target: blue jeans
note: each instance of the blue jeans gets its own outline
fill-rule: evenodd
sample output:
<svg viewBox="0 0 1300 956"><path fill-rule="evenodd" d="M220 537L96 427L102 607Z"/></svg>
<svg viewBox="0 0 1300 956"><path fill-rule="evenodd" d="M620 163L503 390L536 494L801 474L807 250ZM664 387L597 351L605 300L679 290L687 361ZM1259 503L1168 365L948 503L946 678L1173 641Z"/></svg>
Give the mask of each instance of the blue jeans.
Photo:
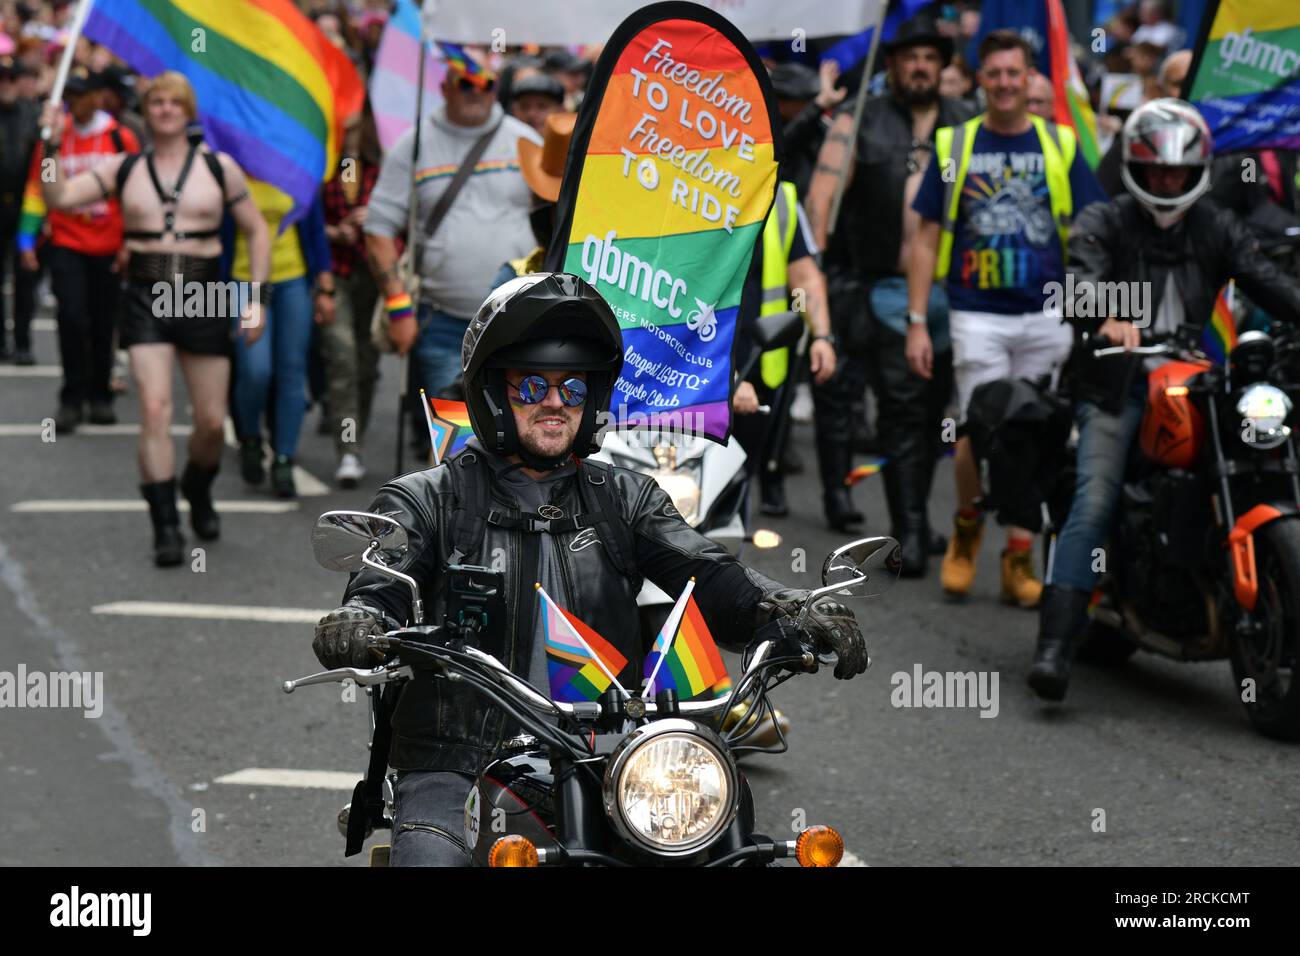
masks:
<svg viewBox="0 0 1300 956"><path fill-rule="evenodd" d="M416 388L423 387L428 397L436 397L460 378L462 344L469 322L422 304L418 318L420 330L412 351L412 381Z"/></svg>
<svg viewBox="0 0 1300 956"><path fill-rule="evenodd" d="M314 324L310 281L305 277L272 284L271 302L266 315L266 330L251 348L238 336L235 342L234 390L231 413L240 439L261 435L261 417L267 406L273 372L275 379L274 429L272 440L274 452L291 458L295 456L306 407L305 391L309 348Z"/></svg>
<svg viewBox="0 0 1300 956"><path fill-rule="evenodd" d="M473 782L472 777L454 772L412 771L399 773L394 795L394 823L389 866L434 866L461 867L470 865L465 845L465 804Z"/></svg>
<svg viewBox="0 0 1300 956"><path fill-rule="evenodd" d="M1091 402L1081 401L1076 407L1075 416L1079 431L1075 488L1069 515L1057 541L1050 578L1046 583L1092 592L1100 573L1094 570L1095 549L1103 548L1111 529L1122 488L1128 456L1140 424L1144 408L1145 380L1140 378L1118 415L1109 414Z"/></svg>

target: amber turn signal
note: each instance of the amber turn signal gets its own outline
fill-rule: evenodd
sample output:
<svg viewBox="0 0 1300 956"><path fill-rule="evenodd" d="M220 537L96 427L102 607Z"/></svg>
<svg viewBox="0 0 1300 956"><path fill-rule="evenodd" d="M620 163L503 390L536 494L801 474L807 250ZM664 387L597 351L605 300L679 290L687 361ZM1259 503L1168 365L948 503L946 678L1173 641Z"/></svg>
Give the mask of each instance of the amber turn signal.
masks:
<svg viewBox="0 0 1300 956"><path fill-rule="evenodd" d="M536 867L540 864L536 846L528 838L518 835L508 835L500 838L494 843L489 853L489 867Z"/></svg>
<svg viewBox="0 0 1300 956"><path fill-rule="evenodd" d="M1184 385L1176 385L1174 386L1167 386L1164 391L1166 396L1171 397L1185 397L1189 392L1189 388Z"/></svg>
<svg viewBox="0 0 1300 956"><path fill-rule="evenodd" d="M802 867L838 867L844 852L844 841L835 829L828 826L819 825L805 828L797 837L795 857Z"/></svg>

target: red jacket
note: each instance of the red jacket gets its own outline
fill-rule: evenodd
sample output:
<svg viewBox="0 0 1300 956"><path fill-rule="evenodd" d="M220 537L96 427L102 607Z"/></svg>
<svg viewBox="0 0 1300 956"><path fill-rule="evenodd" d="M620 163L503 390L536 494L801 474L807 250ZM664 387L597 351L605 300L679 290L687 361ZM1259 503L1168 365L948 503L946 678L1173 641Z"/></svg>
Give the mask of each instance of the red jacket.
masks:
<svg viewBox="0 0 1300 956"><path fill-rule="evenodd" d="M33 248L43 218L48 217L52 245L90 255L110 255L116 253L123 243L123 224L118 199L100 200L69 210L47 210L40 192L43 152L39 147L34 153L24 200L19 232L20 248ZM108 113L99 111L84 129L78 130L69 114L64 116L64 131L59 151L62 174L69 178L94 167L120 152L139 152L139 144L132 130L122 126Z"/></svg>

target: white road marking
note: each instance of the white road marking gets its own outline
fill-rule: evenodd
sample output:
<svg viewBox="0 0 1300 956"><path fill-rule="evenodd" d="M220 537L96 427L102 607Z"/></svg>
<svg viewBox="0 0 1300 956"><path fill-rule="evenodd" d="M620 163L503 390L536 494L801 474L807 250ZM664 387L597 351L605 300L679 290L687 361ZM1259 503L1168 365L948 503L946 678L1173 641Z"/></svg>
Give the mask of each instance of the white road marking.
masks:
<svg viewBox="0 0 1300 956"><path fill-rule="evenodd" d="M214 783L250 786L267 786L326 789L351 792L362 775L360 772L346 772L268 768L248 768L215 778Z"/></svg>
<svg viewBox="0 0 1300 956"><path fill-rule="evenodd" d="M37 318L32 321L31 327L33 331L57 332L58 327L56 319L46 318Z"/></svg>
<svg viewBox="0 0 1300 956"><path fill-rule="evenodd" d="M10 511L21 513L102 513L143 512L147 510L147 504L144 500L114 499L35 499L16 502L11 506ZM213 505L220 514L260 514L283 513L297 510L299 506L295 501L272 501L216 500ZM188 501L178 500L178 509L183 512L189 511Z"/></svg>
<svg viewBox="0 0 1300 956"><path fill-rule="evenodd" d="M80 436L94 437L99 436L134 436L139 434L140 428L139 423L120 423L113 425L92 425L86 424L78 426L74 434ZM39 424L0 424L0 437L40 437L43 433L43 426ZM172 425L170 431L173 436L182 437L190 435L193 427L187 424Z"/></svg>
<svg viewBox="0 0 1300 956"><path fill-rule="evenodd" d="M272 623L307 623L314 624L329 611L322 609L205 604L183 602L117 601L91 607L91 613L105 615L194 618L214 620L236 620Z"/></svg>
<svg viewBox="0 0 1300 956"><path fill-rule="evenodd" d="M294 474L296 489L299 496L307 497L328 495L332 489L300 466L294 465Z"/></svg>
<svg viewBox="0 0 1300 956"><path fill-rule="evenodd" d="M866 867L870 865L856 855L846 849L840 862L838 867Z"/></svg>
<svg viewBox="0 0 1300 956"><path fill-rule="evenodd" d="M43 365L21 366L7 365L0 365L0 377L32 377L55 378L62 376L62 368L58 365Z"/></svg>

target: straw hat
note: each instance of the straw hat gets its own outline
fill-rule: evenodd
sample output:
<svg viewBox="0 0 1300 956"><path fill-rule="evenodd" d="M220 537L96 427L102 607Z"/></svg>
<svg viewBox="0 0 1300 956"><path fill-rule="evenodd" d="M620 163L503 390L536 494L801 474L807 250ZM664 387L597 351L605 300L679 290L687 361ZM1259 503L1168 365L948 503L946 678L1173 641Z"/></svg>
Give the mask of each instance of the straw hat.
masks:
<svg viewBox="0 0 1300 956"><path fill-rule="evenodd" d="M521 172L530 189L539 196L551 202L557 201L566 160L577 114L556 112L547 116L543 144L539 145L527 139L519 138L517 146Z"/></svg>

